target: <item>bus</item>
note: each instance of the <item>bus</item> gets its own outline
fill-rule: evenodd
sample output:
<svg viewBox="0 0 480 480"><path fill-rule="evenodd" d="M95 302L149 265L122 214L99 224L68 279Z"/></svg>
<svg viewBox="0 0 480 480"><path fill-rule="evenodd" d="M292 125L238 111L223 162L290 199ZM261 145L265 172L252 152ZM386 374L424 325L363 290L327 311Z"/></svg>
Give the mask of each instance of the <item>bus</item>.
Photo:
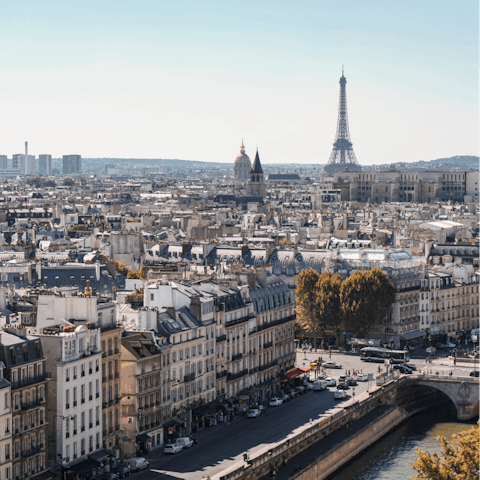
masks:
<svg viewBox="0 0 480 480"><path fill-rule="evenodd" d="M362 361L374 362L383 363L387 360L391 360L392 363L400 364L409 362L410 359L408 351L400 350L392 350L384 348L366 347L360 350L361 356Z"/></svg>

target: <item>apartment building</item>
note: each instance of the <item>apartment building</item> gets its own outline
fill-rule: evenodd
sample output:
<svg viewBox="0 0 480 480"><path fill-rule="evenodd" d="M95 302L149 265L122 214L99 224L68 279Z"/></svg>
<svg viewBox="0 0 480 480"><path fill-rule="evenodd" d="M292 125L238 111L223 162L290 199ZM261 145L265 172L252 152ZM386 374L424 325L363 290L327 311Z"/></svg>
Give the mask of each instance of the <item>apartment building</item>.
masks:
<svg viewBox="0 0 480 480"><path fill-rule="evenodd" d="M33 479L46 471L46 392L47 382L45 372L45 358L40 340L26 334L26 329L19 329L15 331L26 336L11 333L15 330L2 331L0 338L0 359L5 367L3 372L4 378L11 384L12 432L12 479Z"/></svg>
<svg viewBox="0 0 480 480"><path fill-rule="evenodd" d="M146 453L161 446L164 442L164 423L171 418L170 395L170 345L162 338L158 336L153 332L127 332L122 338L121 379L123 389L121 423L125 435L124 452L127 457L131 457L141 453Z"/></svg>
<svg viewBox="0 0 480 480"><path fill-rule="evenodd" d="M107 299L91 295L89 283L87 283L86 293L82 295L40 295L38 303L37 325L40 333L42 328L58 325L65 321L78 325L82 324L90 328L99 328L102 356L102 384L101 388L102 396L102 447L107 450L117 459L123 459L123 448L122 431L120 426L121 406L120 358L121 354L121 327L117 326L116 317L116 304Z"/></svg>
<svg viewBox="0 0 480 480"><path fill-rule="evenodd" d="M466 338L472 329L479 327L479 278L478 273L474 273L473 267L455 267L449 271L445 269L441 270L430 270L426 279L422 281L420 297L420 329L426 331L433 336L456 342L462 337Z"/></svg>
<svg viewBox="0 0 480 480"><path fill-rule="evenodd" d="M46 358L46 366L51 375L47 391L47 417L50 423L48 442L49 446L49 460L66 469L75 468L90 455L102 449L102 399L101 395L102 377L102 356L100 344L100 329L85 322L79 325L71 324L64 326L59 325L44 327L39 335Z"/></svg>
<svg viewBox="0 0 480 480"><path fill-rule="evenodd" d="M0 479L5 480L11 480L12 478L13 467L12 456L12 428L13 422L12 409L11 386L9 382L5 379L4 374L5 364L0 360Z"/></svg>

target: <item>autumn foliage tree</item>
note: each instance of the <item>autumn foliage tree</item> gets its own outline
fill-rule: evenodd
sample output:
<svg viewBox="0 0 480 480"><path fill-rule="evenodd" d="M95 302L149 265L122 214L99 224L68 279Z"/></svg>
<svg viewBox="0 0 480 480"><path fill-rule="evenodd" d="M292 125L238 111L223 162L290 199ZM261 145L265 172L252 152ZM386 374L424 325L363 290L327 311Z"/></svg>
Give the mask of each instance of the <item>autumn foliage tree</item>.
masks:
<svg viewBox="0 0 480 480"><path fill-rule="evenodd" d="M322 323L332 328L335 332L338 346L340 333L343 325L343 318L340 300L340 293L342 282L340 275L331 273L330 271L327 271L320 275L319 276L316 285L316 302L318 310L318 314Z"/></svg>
<svg viewBox="0 0 480 480"><path fill-rule="evenodd" d="M417 457L415 461L411 466L418 473L410 480L477 480L479 477L479 429L478 425L453 435L450 443L443 435L436 438L440 441L441 447L440 455L435 451L431 454L427 451L422 451L416 448Z"/></svg>
<svg viewBox="0 0 480 480"><path fill-rule="evenodd" d="M316 286L319 276L313 268L303 270L297 277L296 302L297 321L308 330L312 329L315 325L319 324L320 320L317 302Z"/></svg>
<svg viewBox="0 0 480 480"><path fill-rule="evenodd" d="M371 270L357 270L349 277L342 281L341 277L328 271L319 276L314 269L303 270L297 277L296 299L297 303L297 321L308 331L321 331L321 326L325 325L335 330L338 345L341 329L348 329L357 334L366 334L373 326L381 324L388 313L395 298L394 288L387 277L381 269L376 268Z"/></svg>

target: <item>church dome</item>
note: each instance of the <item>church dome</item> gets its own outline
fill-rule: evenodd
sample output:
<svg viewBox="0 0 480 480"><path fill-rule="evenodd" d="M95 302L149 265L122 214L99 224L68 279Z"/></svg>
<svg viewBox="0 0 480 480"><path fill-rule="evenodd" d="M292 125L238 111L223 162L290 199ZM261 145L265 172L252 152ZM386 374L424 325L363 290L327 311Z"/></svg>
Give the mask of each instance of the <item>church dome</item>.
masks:
<svg viewBox="0 0 480 480"><path fill-rule="evenodd" d="M240 167L247 168L251 169L251 161L249 157L245 152L245 148L242 141L242 143L240 151L240 153L236 158L234 162L234 168Z"/></svg>
<svg viewBox="0 0 480 480"><path fill-rule="evenodd" d="M250 178L251 162L250 158L245 152L245 148L243 144L243 139L240 151L240 155L237 156L234 162L234 178L242 181L246 181Z"/></svg>

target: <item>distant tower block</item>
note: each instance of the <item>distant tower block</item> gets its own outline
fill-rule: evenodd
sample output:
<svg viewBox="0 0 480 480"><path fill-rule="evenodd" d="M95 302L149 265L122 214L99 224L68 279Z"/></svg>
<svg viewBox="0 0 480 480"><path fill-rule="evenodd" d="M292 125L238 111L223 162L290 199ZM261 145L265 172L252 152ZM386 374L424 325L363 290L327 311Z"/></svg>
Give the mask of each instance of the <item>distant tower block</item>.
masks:
<svg viewBox="0 0 480 480"><path fill-rule="evenodd" d="M361 171L361 167L358 163L353 149L353 145L350 138L348 122L346 92L346 78L344 77L343 66L342 67L342 75L340 79L340 91L339 106L336 135L331 154L327 164L324 169L324 173L331 174L336 172L343 171L347 168L352 171Z"/></svg>

